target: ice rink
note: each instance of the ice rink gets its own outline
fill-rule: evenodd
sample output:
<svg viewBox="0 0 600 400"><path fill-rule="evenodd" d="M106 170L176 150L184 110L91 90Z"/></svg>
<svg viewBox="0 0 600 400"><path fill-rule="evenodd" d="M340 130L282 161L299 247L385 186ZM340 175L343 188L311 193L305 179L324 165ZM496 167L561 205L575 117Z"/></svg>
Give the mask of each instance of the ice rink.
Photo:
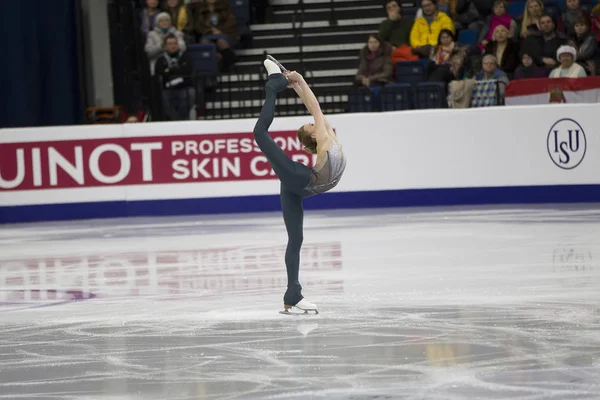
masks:
<svg viewBox="0 0 600 400"><path fill-rule="evenodd" d="M445 399L600 399L600 209L596 206L530 206L324 211L306 211L304 247L300 275L306 298L320 307L317 316L280 316L286 279L283 257L286 240L281 213L84 221L0 226L0 399Z"/></svg>

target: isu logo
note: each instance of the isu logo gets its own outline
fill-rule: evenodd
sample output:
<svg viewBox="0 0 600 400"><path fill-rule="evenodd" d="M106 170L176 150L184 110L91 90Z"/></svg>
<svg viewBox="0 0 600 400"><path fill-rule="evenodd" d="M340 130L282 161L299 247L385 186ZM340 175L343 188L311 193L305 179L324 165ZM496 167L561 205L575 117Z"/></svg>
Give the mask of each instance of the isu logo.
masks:
<svg viewBox="0 0 600 400"><path fill-rule="evenodd" d="M574 169L582 162L585 156L587 144L585 134L583 128L576 121L566 118L558 121L552 126L548 134L547 141L548 152L554 164L563 169Z"/></svg>

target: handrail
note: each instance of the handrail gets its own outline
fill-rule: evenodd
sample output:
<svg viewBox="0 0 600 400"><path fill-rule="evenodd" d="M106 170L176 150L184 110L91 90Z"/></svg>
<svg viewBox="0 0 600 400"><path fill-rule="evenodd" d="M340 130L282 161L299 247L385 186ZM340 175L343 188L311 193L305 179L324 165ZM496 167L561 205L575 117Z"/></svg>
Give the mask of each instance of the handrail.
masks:
<svg viewBox="0 0 600 400"><path fill-rule="evenodd" d="M338 24L337 20L335 17L335 13L334 0L331 0L330 16L330 20L329 22L331 26L337 26Z"/></svg>
<svg viewBox="0 0 600 400"><path fill-rule="evenodd" d="M292 18L292 26L294 38L298 40L299 52L299 56L300 72L304 75L306 72L306 67L304 62L303 41L303 35L305 16L305 7L304 0L298 0L299 7L295 9ZM296 25L298 13L299 13L299 26L297 27Z"/></svg>

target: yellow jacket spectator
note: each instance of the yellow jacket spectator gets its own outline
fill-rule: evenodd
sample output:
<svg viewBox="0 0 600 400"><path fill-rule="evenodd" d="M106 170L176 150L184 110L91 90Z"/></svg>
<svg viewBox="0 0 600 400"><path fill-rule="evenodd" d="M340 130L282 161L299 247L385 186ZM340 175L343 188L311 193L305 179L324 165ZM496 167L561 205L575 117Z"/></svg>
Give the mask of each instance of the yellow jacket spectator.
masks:
<svg viewBox="0 0 600 400"><path fill-rule="evenodd" d="M187 7L183 4L183 0L167 0L166 5L166 11L170 14L172 21L173 26L178 30L183 32L188 22L187 11Z"/></svg>
<svg viewBox="0 0 600 400"><path fill-rule="evenodd" d="M440 32L444 29L448 29L453 33L455 33L455 27L453 22L449 16L445 13L437 10L437 2L430 0L423 0L421 4L422 5L423 17L415 19L410 36L410 45L415 49L437 45Z"/></svg>

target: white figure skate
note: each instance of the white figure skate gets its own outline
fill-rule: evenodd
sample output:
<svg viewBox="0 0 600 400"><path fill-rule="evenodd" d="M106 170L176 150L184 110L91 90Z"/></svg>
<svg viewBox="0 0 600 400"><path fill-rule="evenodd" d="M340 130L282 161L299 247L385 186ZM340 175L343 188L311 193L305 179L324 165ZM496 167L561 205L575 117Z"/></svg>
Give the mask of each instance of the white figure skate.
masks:
<svg viewBox="0 0 600 400"><path fill-rule="evenodd" d="M271 61L277 65L280 70L280 72L288 72L288 70L279 62L273 57L271 55L267 55L267 60Z"/></svg>
<svg viewBox="0 0 600 400"><path fill-rule="evenodd" d="M267 71L269 76L273 74L280 73L282 73L281 69L277 65L276 63L268 59L266 59L263 63Z"/></svg>
<svg viewBox="0 0 600 400"><path fill-rule="evenodd" d="M294 306L289 305L285 304L284 307L284 311L280 311L281 314L290 315L301 315L310 314L311 311L315 314L319 314L318 310L316 305L309 302L305 299L303 299ZM301 312L296 311L300 310Z"/></svg>

